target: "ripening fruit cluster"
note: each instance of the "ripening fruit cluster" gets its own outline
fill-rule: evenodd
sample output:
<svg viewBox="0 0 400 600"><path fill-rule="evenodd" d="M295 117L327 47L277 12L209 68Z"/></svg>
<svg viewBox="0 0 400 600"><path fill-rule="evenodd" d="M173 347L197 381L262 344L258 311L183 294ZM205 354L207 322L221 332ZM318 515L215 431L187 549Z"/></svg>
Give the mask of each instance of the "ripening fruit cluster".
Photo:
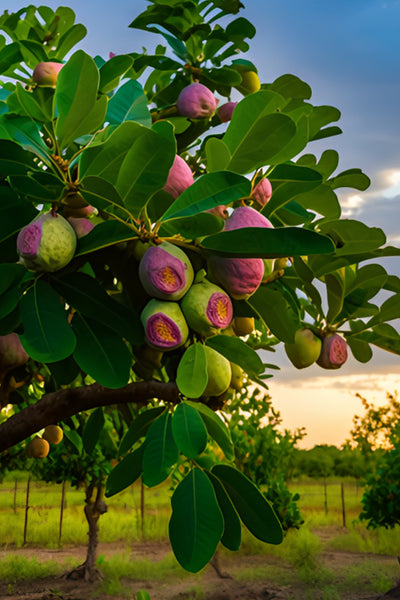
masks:
<svg viewBox="0 0 400 600"><path fill-rule="evenodd" d="M301 369L310 366L315 362L321 367L327 369L338 369L346 362L348 355L347 348L347 344L344 338L335 332L331 332L317 335L308 327L303 327L296 331L294 342L285 344L285 350L289 359L296 368Z"/></svg>
<svg viewBox="0 0 400 600"><path fill-rule="evenodd" d="M50 445L57 445L63 440L63 429L57 425L53 424L45 427L42 436L36 435L31 439L27 446L26 451L29 458L45 458L49 453L50 449Z"/></svg>

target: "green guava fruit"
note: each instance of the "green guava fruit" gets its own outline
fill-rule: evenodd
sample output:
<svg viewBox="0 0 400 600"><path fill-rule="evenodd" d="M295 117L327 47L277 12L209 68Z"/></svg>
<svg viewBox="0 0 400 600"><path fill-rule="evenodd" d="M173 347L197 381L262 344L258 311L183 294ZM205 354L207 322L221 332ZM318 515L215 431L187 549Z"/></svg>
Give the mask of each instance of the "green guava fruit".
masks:
<svg viewBox="0 0 400 600"><path fill-rule="evenodd" d="M255 322L253 317L235 317L232 322L233 330L237 336L242 337L240 336L245 336L250 334L254 331L255 327Z"/></svg>
<svg viewBox="0 0 400 600"><path fill-rule="evenodd" d="M241 391L243 387L244 376L244 372L242 368L238 365L235 363L231 363L231 377L230 386L233 390L237 391Z"/></svg>
<svg viewBox="0 0 400 600"><path fill-rule="evenodd" d="M213 396L219 396L225 392L229 388L231 380L232 374L230 361L218 352L205 344L204 348L205 350L207 364L208 382L203 394L204 397Z"/></svg>
<svg viewBox="0 0 400 600"><path fill-rule="evenodd" d="M20 257L20 262L28 269L36 271L53 272L58 270L67 265L73 257L76 249L77 239L74 229L66 219L53 211L41 214L19 232L17 239L17 250Z"/></svg>
<svg viewBox="0 0 400 600"><path fill-rule="evenodd" d="M294 343L285 343L284 348L289 359L296 368L300 369L305 368L316 362L321 352L322 342L320 338L314 334L312 330L306 327L304 327L296 331Z"/></svg>
<svg viewBox="0 0 400 600"><path fill-rule="evenodd" d="M206 279L192 285L181 301L181 309L190 328L203 337L208 337L216 334L222 329L228 327L232 319L233 313L232 303L227 293L218 286L213 284Z"/></svg>
<svg viewBox="0 0 400 600"><path fill-rule="evenodd" d="M146 305L141 314L141 321L144 327L146 341L150 347L165 351L172 350L181 346L186 342L189 332L185 318L178 303L174 302L158 300L153 298Z"/></svg>

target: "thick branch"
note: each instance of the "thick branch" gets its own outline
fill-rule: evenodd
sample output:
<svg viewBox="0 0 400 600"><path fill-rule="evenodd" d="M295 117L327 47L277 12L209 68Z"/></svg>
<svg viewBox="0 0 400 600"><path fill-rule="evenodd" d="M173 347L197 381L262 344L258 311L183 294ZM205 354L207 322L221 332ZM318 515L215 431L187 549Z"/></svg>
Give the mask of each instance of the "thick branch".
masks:
<svg viewBox="0 0 400 600"><path fill-rule="evenodd" d="M151 381L136 382L119 389L112 389L106 388L96 383L88 386L70 389L63 389L45 395L35 404L29 406L12 416L0 426L0 452L5 450L22 441L47 425L55 423L80 412L101 406L106 406L115 404L132 403L140 407L146 405L150 399L155 398L176 404L179 400L179 392L175 383L165 383L151 380Z"/></svg>

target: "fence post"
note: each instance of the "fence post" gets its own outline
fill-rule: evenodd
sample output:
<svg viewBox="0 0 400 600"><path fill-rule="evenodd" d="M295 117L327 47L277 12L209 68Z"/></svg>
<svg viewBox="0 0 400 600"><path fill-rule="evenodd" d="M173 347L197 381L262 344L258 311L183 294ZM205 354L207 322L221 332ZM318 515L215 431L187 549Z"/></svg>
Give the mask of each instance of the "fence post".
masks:
<svg viewBox="0 0 400 600"><path fill-rule="evenodd" d="M28 515L28 511L30 507L29 504L30 484L30 475L28 478L26 491L25 512L24 528L23 537L23 545L25 545L27 540L27 535Z"/></svg>
<svg viewBox="0 0 400 600"><path fill-rule="evenodd" d="M61 496L60 513L59 527L58 544L59 548L61 546L62 528L63 522L63 518L65 499L65 491L66 481L64 480L63 479Z"/></svg>
<svg viewBox="0 0 400 600"><path fill-rule="evenodd" d="M15 514L16 512L16 507L17 489L17 479L15 479L14 483L14 487L13 504L13 508Z"/></svg>
<svg viewBox="0 0 400 600"><path fill-rule="evenodd" d="M342 512L342 524L345 529L346 527L346 516L345 505L344 488L344 484L342 481L341 486L341 494Z"/></svg>
<svg viewBox="0 0 400 600"><path fill-rule="evenodd" d="M328 513L328 505L327 488L326 477L324 477L324 499L325 517Z"/></svg>

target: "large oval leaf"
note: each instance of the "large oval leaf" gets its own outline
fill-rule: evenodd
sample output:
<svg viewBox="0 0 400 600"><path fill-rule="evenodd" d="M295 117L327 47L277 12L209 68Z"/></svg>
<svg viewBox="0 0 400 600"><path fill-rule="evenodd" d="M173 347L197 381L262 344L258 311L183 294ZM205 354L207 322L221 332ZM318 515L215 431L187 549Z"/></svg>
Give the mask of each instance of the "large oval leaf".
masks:
<svg viewBox="0 0 400 600"><path fill-rule="evenodd" d="M211 481L215 491L218 503L222 512L224 520L224 532L220 542L231 551L236 551L240 548L241 542L241 537L242 529L240 519L234 506L225 489L219 480L210 472L206 472Z"/></svg>
<svg viewBox="0 0 400 600"><path fill-rule="evenodd" d="M97 407L90 415L84 427L82 434L82 438L83 444L85 451L89 454L93 451L99 439L102 430L104 426L105 422L103 411L103 407Z"/></svg>
<svg viewBox="0 0 400 600"><path fill-rule="evenodd" d="M196 409L199 413L204 422L204 423L211 438L218 444L228 460L232 460L234 457L234 449L229 429L217 414L207 406L199 402L186 401L186 403Z"/></svg>
<svg viewBox="0 0 400 600"><path fill-rule="evenodd" d="M61 302L60 297L44 279L36 279L32 287L23 296L20 303L21 321L25 331L20 337L25 350L32 359L45 363L58 361L66 358L72 354L76 345L76 338L67 320L67 314Z"/></svg>
<svg viewBox="0 0 400 600"><path fill-rule="evenodd" d="M127 454L113 469L107 478L105 496L110 497L118 493L134 483L142 474L143 445L131 453Z"/></svg>
<svg viewBox="0 0 400 600"><path fill-rule="evenodd" d="M172 430L175 442L179 450L188 458L195 458L204 451L207 443L207 431L203 421L196 409L182 401L176 408L173 414L172 421Z"/></svg>
<svg viewBox="0 0 400 600"><path fill-rule="evenodd" d="M264 370L264 365L258 354L242 340L236 337L224 335L219 335L208 338L205 343L216 350L230 361L235 363L244 369L248 373L250 377L260 375Z"/></svg>
<svg viewBox="0 0 400 600"><path fill-rule="evenodd" d="M166 410L166 406L160 406L146 410L138 415L130 425L127 431L121 441L118 452L119 455L123 455L142 437L146 434L152 422Z"/></svg>
<svg viewBox="0 0 400 600"><path fill-rule="evenodd" d="M227 492L241 519L244 524L255 537L267 543L276 544L280 544L283 540L283 532L281 524L270 503L252 481L239 471L232 466L219 464L212 467L212 474L216 476Z"/></svg>
<svg viewBox="0 0 400 600"><path fill-rule="evenodd" d="M128 383L132 361L132 356L120 335L116 333L101 323L76 312L72 320L72 326L77 338L77 346L73 357L83 371L87 373L95 380L103 386L116 389L122 387Z"/></svg>
<svg viewBox="0 0 400 600"><path fill-rule="evenodd" d="M195 573L204 567L210 560L214 554L223 532L224 524L223 516L218 504L213 487L207 476L198 468L194 468L176 488L171 499L172 513L169 525L169 535L172 549L178 561L187 571Z"/></svg>
<svg viewBox="0 0 400 600"><path fill-rule="evenodd" d="M170 473L172 467L178 459L178 449L176 445L172 434L171 417L170 412L166 412L153 422L148 431L146 438L143 459L143 480L144 484L150 487L157 485L166 479Z"/></svg>

